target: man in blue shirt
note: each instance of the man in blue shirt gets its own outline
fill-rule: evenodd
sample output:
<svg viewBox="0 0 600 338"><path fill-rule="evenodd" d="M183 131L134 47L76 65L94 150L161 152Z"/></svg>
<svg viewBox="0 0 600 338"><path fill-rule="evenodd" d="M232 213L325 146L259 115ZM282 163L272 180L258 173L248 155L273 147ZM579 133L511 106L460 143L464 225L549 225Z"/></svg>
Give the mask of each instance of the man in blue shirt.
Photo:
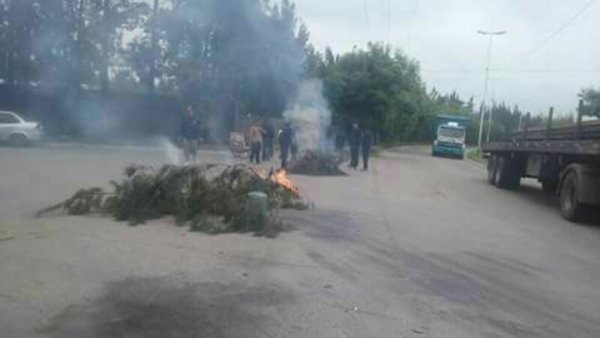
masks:
<svg viewBox="0 0 600 338"><path fill-rule="evenodd" d="M191 161L191 163L195 164L197 160L197 156L200 128L200 124L194 113L193 106L188 106L186 111L183 117L180 129L180 137L182 144L184 155L185 161L185 165L189 165Z"/></svg>

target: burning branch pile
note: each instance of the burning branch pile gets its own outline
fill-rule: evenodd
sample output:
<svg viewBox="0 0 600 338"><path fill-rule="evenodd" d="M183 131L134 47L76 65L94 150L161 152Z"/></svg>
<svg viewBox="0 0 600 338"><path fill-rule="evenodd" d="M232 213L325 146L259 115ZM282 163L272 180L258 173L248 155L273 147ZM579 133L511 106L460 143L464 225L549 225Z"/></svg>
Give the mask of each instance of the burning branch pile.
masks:
<svg viewBox="0 0 600 338"><path fill-rule="evenodd" d="M346 175L340 168L341 163L343 162L343 157L333 153L314 151L307 151L303 153L301 157L291 163L289 170L291 173L298 174L322 176L342 176Z"/></svg>
<svg viewBox="0 0 600 338"><path fill-rule="evenodd" d="M241 232L249 231L260 232L272 222L265 222L259 225L249 225L245 216L248 211L248 197L251 192L262 192L266 198L268 211L284 208L307 209L309 204L300 197L298 188L285 177L285 171L270 174L257 172L254 168L243 165L228 166L209 165L188 167L165 166L157 170L143 166L130 166L125 171L125 178L120 182L111 182L112 191L108 192L101 188L82 189L66 201L38 212L38 216L60 209L71 215L81 215L95 213L110 215L119 221L126 221L133 226L168 215L175 216L177 223L181 225L189 224L193 230L210 233Z"/></svg>

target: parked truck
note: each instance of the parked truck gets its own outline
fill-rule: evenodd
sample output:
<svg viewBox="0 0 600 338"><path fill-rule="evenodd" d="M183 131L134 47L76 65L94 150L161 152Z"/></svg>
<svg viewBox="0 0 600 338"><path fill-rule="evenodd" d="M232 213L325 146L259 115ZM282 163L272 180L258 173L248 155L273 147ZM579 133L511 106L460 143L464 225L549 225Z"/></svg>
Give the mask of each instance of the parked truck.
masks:
<svg viewBox="0 0 600 338"><path fill-rule="evenodd" d="M468 118L462 116L448 115L439 115L436 120L435 126L436 138L434 141L432 148L432 156L442 156L455 157L463 159L465 155L466 149L465 143Z"/></svg>
<svg viewBox="0 0 600 338"><path fill-rule="evenodd" d="M547 126L543 128L529 129L530 114L528 114L520 131L514 134L507 140L500 142L495 142L485 145L482 150L489 155L487 169L489 183L503 189L513 189L519 186L522 178L533 178L541 182L543 190L557 195L560 201L560 208L562 216L566 219L572 221L579 221L589 208L600 206L600 122L596 121L582 122L583 117L588 113L592 113L591 109L586 107L580 102L575 125L560 127L552 126L553 109L550 110Z"/></svg>

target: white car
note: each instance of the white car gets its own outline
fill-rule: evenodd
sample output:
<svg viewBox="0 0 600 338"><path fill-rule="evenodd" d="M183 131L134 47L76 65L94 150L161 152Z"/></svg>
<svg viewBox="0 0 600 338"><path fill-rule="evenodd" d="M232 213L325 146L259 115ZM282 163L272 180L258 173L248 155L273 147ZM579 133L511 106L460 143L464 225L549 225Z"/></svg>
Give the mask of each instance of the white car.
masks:
<svg viewBox="0 0 600 338"><path fill-rule="evenodd" d="M24 145L29 144L32 142L39 141L42 137L42 128L40 123L26 121L15 113L4 111L0 111L0 141L7 141L11 144L16 145Z"/></svg>

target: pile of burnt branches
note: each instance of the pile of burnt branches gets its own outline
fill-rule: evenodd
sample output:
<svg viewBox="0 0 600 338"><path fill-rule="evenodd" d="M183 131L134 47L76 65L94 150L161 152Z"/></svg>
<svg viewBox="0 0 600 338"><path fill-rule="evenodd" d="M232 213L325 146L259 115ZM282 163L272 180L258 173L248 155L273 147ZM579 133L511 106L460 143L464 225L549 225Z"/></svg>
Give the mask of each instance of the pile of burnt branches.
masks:
<svg viewBox="0 0 600 338"><path fill-rule="evenodd" d="M262 177L251 168L245 165L225 166L214 165L198 166L174 166L168 165L157 170L151 167L141 166L130 166L125 171L125 178L119 182L110 182L111 187L108 191L102 188L82 189L65 201L38 212L38 216L54 211L62 211L72 215L82 215L95 213L109 215L120 221L125 221L132 225L137 225L166 216L175 216L178 225L191 225L192 230L214 233L251 231L258 232L264 231L270 224L264 224L250 229L244 219L249 192L263 192L267 197L267 210L272 211L282 208L306 209L309 205L297 193L281 185L267 177Z"/></svg>
<svg viewBox="0 0 600 338"><path fill-rule="evenodd" d="M340 168L340 166L344 160L343 156L332 152L306 151L298 158L291 163L288 168L290 173L303 175L326 176L342 176L346 175Z"/></svg>

